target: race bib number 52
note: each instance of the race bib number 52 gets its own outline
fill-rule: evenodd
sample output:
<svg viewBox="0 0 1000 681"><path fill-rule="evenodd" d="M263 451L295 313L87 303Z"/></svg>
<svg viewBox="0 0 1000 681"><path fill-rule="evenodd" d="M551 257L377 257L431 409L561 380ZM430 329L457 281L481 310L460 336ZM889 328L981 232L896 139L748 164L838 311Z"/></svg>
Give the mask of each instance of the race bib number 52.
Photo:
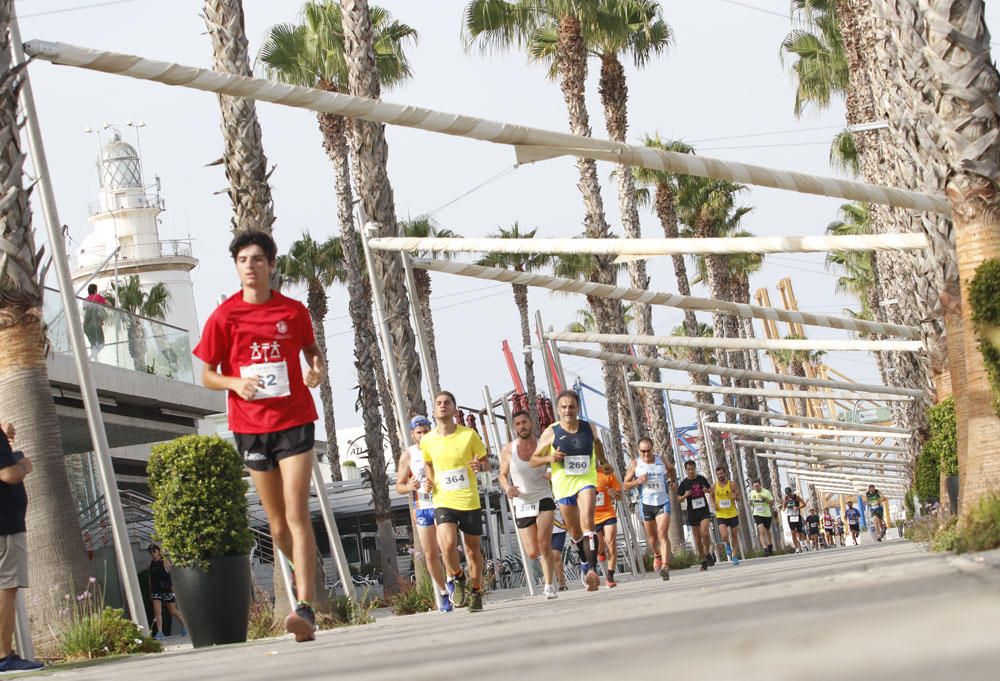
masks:
<svg viewBox="0 0 1000 681"><path fill-rule="evenodd" d="M251 400L270 398L283 397L291 395L288 369L285 361L279 362L257 363L240 367L240 374L241 378L257 377L258 388Z"/></svg>

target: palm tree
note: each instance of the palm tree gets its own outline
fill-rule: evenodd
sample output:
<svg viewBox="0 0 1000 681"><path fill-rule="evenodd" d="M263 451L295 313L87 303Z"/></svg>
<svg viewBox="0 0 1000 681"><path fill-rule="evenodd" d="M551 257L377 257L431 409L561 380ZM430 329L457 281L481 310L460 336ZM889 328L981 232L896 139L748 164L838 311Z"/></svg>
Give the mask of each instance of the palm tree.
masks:
<svg viewBox="0 0 1000 681"><path fill-rule="evenodd" d="M436 350L434 326L430 302L432 285L430 273L426 269L414 268L413 272L415 287L414 294L418 302L424 328L426 333L430 356L428 360L429 366L434 375L432 385L440 385L440 373ZM419 238L455 238L461 236L449 229L439 227L436 221L426 215L417 218L400 221L400 227L404 236ZM434 257L441 259L447 259L451 258L451 253L435 253Z"/></svg>
<svg viewBox="0 0 1000 681"><path fill-rule="evenodd" d="M30 191L25 189L22 172L25 155L21 148L18 96L26 72L23 67L13 68L9 32L13 0L0 0L0 127L4 132L0 146L0 177L6 190L6 200L0 204L0 236L3 240L5 256L0 261L0 337L4 351L0 356L0 413L4 422L12 422L18 430L14 445L33 461L34 472L24 480L30 499L27 511L29 554L36 558L29 562L31 588L26 593L32 633L37 649L51 649L54 645L50 623L60 620L64 593L77 593L86 580L86 561L77 507L68 481L58 419L47 372L45 331L42 321L45 250L37 247L31 222Z"/></svg>
<svg viewBox="0 0 1000 681"><path fill-rule="evenodd" d="M147 364L147 334L143 318L164 321L170 306L170 292L164 283L160 282L144 290L138 275L131 275L125 281L124 285L119 284L104 294L109 303L128 313L125 319L129 352L134 364L135 370L152 373L154 368Z"/></svg>
<svg viewBox="0 0 1000 681"><path fill-rule="evenodd" d="M472 0L466 7L462 21L468 45L478 44L486 51L498 51L514 48L529 48L538 30L555 26L554 66L569 116L572 134L590 137L591 131L585 96L585 86L587 71L587 46L584 37L601 18L602 3L591 0ZM586 234L589 238L608 238L611 233L605 214L595 160L582 158L577 161L580 188L584 202ZM599 330L604 333L624 333L620 302L590 296L588 301L598 321ZM625 405L624 379L619 368L604 361L602 371L609 403ZM611 255L594 256L595 266L590 273L590 279L598 283L616 284ZM618 410L609 410L609 426L612 432L613 454L624 467L624 461L618 443L622 440ZM605 351L622 352L621 346L601 345Z"/></svg>
<svg viewBox="0 0 1000 681"><path fill-rule="evenodd" d="M871 318L873 309L878 306L877 292L874 272L875 264L872 252L866 251L830 252L826 257L826 266L828 270L834 269L842 272L836 283L836 292L857 298L860 304L860 315L865 318ZM828 234L839 236L872 234L871 215L868 204L861 202L842 204L839 210L839 219L829 224L826 229Z"/></svg>
<svg viewBox="0 0 1000 681"><path fill-rule="evenodd" d="M367 217L378 226L378 236L399 236L392 186L387 173L388 150L383 125L354 118L351 139L354 160L358 168L357 179L362 207ZM377 253L375 258L377 274L384 285L392 348L396 356L402 389L406 402L404 411L413 414L427 413L421 390L421 370L413 332L409 322L409 302L401 260L393 254ZM376 49L375 23L378 12L370 11L368 0L343 0L340 5L348 90L355 96L379 99L381 94L381 77ZM411 29L402 39L416 40L416 32ZM397 56L409 69L400 49Z"/></svg>
<svg viewBox="0 0 1000 681"><path fill-rule="evenodd" d="M533 362L528 303L528 286L514 283L512 287L515 305L518 311L520 321L527 396L530 414L534 424L538 424L536 383ZM484 266L505 268L520 272L536 271L552 264L552 257L547 254L492 253L483 257L478 263ZM532 239L537 233L537 228L523 232L516 221L510 228L500 227L490 238L515 239Z"/></svg>
<svg viewBox="0 0 1000 681"><path fill-rule="evenodd" d="M806 366L819 364L826 351L794 350L772 350L771 354L774 359L789 368L789 372L794 376L807 377ZM798 403L798 416L808 416L807 399L799 398ZM803 340L804 336L797 334L789 334L784 337L790 340Z"/></svg>
<svg viewBox="0 0 1000 681"><path fill-rule="evenodd" d="M364 425L367 456L375 477L372 492L380 545L394 547L382 432L383 414L392 439L397 431L392 399L385 381L371 307L372 293L357 248L343 250L351 320L354 332L354 351L359 387L359 403ZM282 25L272 28L260 56L269 75L294 84L314 86L329 91L349 90L350 72L346 30L349 24L341 5L327 1L315 1L304 4L302 23L294 26ZM396 21L384 10L374 7L369 18L367 5L360 9L352 3L354 11L363 13L360 19L367 24L367 48L359 47L360 51L375 52L371 59L378 71L378 79L388 86L408 78L411 72L403 50L406 40L416 40L416 33L411 27ZM324 147L333 165L341 243L357 243L359 239L354 220L347 118L330 114L317 114ZM398 588L398 571L393 550L383 550L381 567L389 590ZM417 395L419 399L419 368L414 354L404 372L408 375L417 370ZM401 320L394 314L396 329L401 323L408 328L407 315ZM398 461L397 446L392 457Z"/></svg>
<svg viewBox="0 0 1000 681"><path fill-rule="evenodd" d="M974 0L958 3L929 0L921 6L926 13L923 28L930 65L931 84L936 91L937 120L942 129L945 148L952 162L946 185L954 222L962 301L962 321L965 329L972 329L972 311L968 296L968 287L981 263L1000 256L1000 189L996 180L1000 175L998 141L993 137L1000 124L997 92L1000 85L1000 75L990 56L990 34L985 24L982 0ZM964 339L965 374L960 377L965 386L968 410L959 426L959 438L965 437L965 469L960 471L963 480L960 501L963 513L991 488L995 488L1000 466L1000 420L991 407L992 389L975 333L966 333Z"/></svg>
<svg viewBox="0 0 1000 681"><path fill-rule="evenodd" d="M835 96L841 95L849 98L855 95L849 89L850 69L838 20L838 0L792 0L792 8L801 18L803 26L788 33L781 44L781 51L792 58L791 68L796 84L794 111L797 117L801 115L808 104L813 103L821 109L827 108Z"/></svg>
<svg viewBox="0 0 1000 681"><path fill-rule="evenodd" d="M228 193L234 209L231 225L233 231L255 229L270 233L274 220L273 206L266 157L263 150L261 130L257 117L254 99L219 94L225 150L220 162L224 164L226 176L230 184ZM204 17L212 43L213 53L212 69L219 71L244 76L252 76L246 35L242 0L204 0Z"/></svg>
<svg viewBox="0 0 1000 681"><path fill-rule="evenodd" d="M324 425L327 435L327 450L332 480L338 481L342 480L332 389L325 332L325 322L328 311L328 300L327 289L335 283L343 283L346 279L342 242L339 237L332 237L321 243L316 242L306 231L302 236L290 246L287 255L278 256L277 265L278 272L287 283L305 286L307 291L307 307L314 331L315 338L324 362L328 369L320 386L320 395L323 411Z"/></svg>

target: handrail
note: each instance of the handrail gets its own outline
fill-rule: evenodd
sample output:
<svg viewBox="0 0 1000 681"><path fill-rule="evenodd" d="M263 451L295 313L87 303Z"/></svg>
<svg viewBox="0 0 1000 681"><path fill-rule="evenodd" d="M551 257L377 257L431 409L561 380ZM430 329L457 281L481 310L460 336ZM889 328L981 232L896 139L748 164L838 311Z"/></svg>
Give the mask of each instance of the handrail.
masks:
<svg viewBox="0 0 1000 681"><path fill-rule="evenodd" d="M104 307L119 312L124 315L148 321L153 324L165 327L169 329L181 332L187 334L189 330L173 325L161 320L148 317L135 313L127 311L122 308L108 304L103 304ZM45 320L46 324L50 324L60 317L64 312L61 307L58 313L49 320ZM93 303L93 301L89 301L85 298L78 296L74 296L80 303ZM47 286L44 290L58 294L60 290Z"/></svg>

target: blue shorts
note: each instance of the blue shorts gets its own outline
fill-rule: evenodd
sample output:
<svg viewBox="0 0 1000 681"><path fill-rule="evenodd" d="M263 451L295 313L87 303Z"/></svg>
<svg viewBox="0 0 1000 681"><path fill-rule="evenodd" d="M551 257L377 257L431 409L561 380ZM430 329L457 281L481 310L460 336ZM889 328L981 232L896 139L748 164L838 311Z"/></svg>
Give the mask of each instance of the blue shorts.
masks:
<svg viewBox="0 0 1000 681"><path fill-rule="evenodd" d="M564 548L567 534L564 530L563 532L553 533L552 537L551 546L552 550L555 551L562 552Z"/></svg>
<svg viewBox="0 0 1000 681"><path fill-rule="evenodd" d="M644 521L653 521L658 515L665 514L669 515L671 513L669 500L660 505L649 505L643 502L642 505L642 516Z"/></svg>
<svg viewBox="0 0 1000 681"><path fill-rule="evenodd" d="M617 517L613 516L595 525L595 531L599 532L603 530L604 527L617 525Z"/></svg>
<svg viewBox="0 0 1000 681"><path fill-rule="evenodd" d="M415 515L416 525L419 527L435 527L435 511L432 507L431 509L415 509Z"/></svg>
<svg viewBox="0 0 1000 681"><path fill-rule="evenodd" d="M592 485L588 485L577 491L578 492L571 496L558 499L558 504L562 505L577 506L577 497L580 492L590 489L596 491L596 487Z"/></svg>

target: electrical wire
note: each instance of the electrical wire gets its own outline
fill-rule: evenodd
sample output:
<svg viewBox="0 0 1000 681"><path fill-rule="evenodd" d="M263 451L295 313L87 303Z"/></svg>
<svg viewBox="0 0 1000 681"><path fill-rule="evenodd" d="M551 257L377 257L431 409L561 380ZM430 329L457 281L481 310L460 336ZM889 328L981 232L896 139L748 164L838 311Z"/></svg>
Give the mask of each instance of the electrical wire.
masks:
<svg viewBox="0 0 1000 681"><path fill-rule="evenodd" d="M129 3L138 2L144 0L108 0L104 2L94 3L90 4L44 11L24 14L18 16L19 19L24 19L59 14L98 8Z"/></svg>

